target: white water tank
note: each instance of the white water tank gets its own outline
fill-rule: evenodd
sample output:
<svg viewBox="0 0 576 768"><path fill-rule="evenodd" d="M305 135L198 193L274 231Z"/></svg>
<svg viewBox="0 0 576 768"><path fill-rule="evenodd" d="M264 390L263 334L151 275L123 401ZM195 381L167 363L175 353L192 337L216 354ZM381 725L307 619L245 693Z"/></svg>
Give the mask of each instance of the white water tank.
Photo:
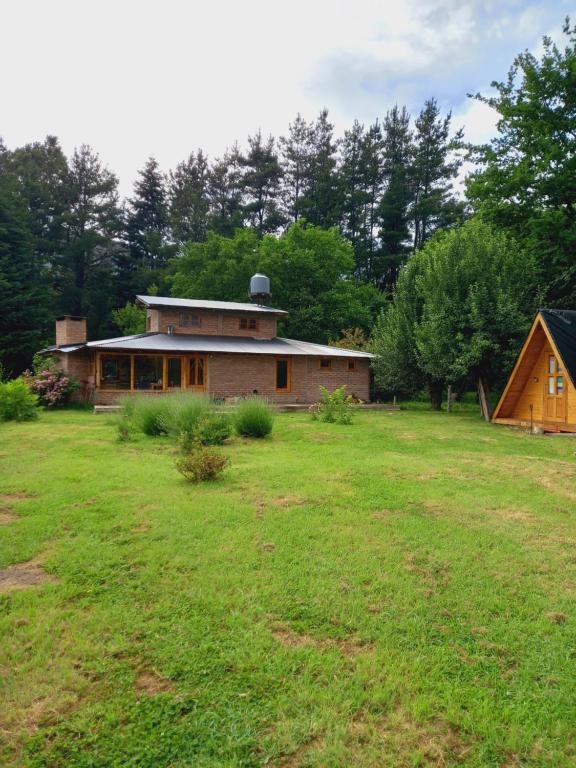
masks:
<svg viewBox="0 0 576 768"><path fill-rule="evenodd" d="M257 273L251 277L250 282L249 294L250 298L260 304L264 304L271 297L270 288L270 280L265 274Z"/></svg>

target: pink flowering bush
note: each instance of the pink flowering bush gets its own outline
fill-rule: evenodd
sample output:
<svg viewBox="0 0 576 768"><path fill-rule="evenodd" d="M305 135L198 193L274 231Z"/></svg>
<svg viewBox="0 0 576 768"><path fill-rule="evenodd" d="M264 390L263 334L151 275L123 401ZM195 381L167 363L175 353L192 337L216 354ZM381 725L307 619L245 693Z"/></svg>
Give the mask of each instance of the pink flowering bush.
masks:
<svg viewBox="0 0 576 768"><path fill-rule="evenodd" d="M29 385L31 391L38 395L40 403L48 407L52 407L66 403L69 399L72 392L79 388L79 383L76 379L66 376L62 371L49 367L34 374L30 373L27 377Z"/></svg>

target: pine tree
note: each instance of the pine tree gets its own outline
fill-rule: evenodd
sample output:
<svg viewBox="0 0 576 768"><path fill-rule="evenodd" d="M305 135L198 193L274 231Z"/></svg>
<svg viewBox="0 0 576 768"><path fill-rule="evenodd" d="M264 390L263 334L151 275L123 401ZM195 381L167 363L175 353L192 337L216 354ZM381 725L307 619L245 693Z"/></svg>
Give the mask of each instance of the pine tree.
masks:
<svg viewBox="0 0 576 768"><path fill-rule="evenodd" d="M187 160L178 164L175 170L170 173L168 195L170 212L170 223L173 240L179 243L190 241L201 242L205 240L208 226L208 213L209 209L208 186L209 168L207 159L200 149L196 155L191 154Z"/></svg>
<svg viewBox="0 0 576 768"><path fill-rule="evenodd" d="M137 267L152 272L163 269L174 251L168 242L169 226L169 213L165 178L155 158L150 157L140 172L134 188L134 195L129 202L127 230L130 253Z"/></svg>
<svg viewBox="0 0 576 768"><path fill-rule="evenodd" d="M310 184L310 165L312 146L312 127L298 114L294 122L289 125L289 133L287 137L281 137L279 141L283 174L282 187L283 209L287 222L292 223L298 221Z"/></svg>
<svg viewBox="0 0 576 768"><path fill-rule="evenodd" d="M237 229L243 226L242 194L242 177L241 154L237 145L234 145L231 151L226 152L222 158L216 160L210 169L207 189L209 201L208 229L224 236L231 237Z"/></svg>
<svg viewBox="0 0 576 768"><path fill-rule="evenodd" d="M343 193L342 198L342 230L354 247L357 275L365 275L367 270L366 259L363 246L366 236L364 211L366 203L366 195L363 164L363 159L365 136L365 127L355 120L351 129L346 131L341 145L341 155L340 176Z"/></svg>
<svg viewBox="0 0 576 768"><path fill-rule="evenodd" d="M249 225L255 228L259 235L275 232L285 220L279 208L280 185L282 172L276 152L274 139L270 136L265 142L259 130L255 135L248 138L249 149L245 157L241 158L241 164L244 170L242 177L242 187L244 195L244 201L243 205L245 218Z"/></svg>
<svg viewBox="0 0 576 768"><path fill-rule="evenodd" d="M410 118L404 106L401 110L396 106L387 113L384 124L383 165L383 174L385 189L379 204L378 213L380 232L381 250L374 273L375 282L383 290L390 290L395 284L399 268L409 252L410 237L409 226L409 209L412 199L410 166L413 152L412 135L410 127Z"/></svg>
<svg viewBox="0 0 576 768"><path fill-rule="evenodd" d="M383 152L384 146L381 125L376 121L367 131L362 142L361 164L364 193L362 254L365 265L365 277L372 282L377 282L377 265L375 261L378 249L378 206L381 198L384 178Z"/></svg>
<svg viewBox="0 0 576 768"><path fill-rule="evenodd" d="M453 194L452 181L456 176L462 163L460 156L450 154L462 144L463 130L457 131L454 136L450 137L451 112L442 120L436 99L427 100L415 124L413 168L412 166L414 197L411 209L414 234L414 248L419 249L436 229L453 224L462 214L462 205Z"/></svg>
<svg viewBox="0 0 576 768"><path fill-rule="evenodd" d="M44 272L34 257L33 240L28 231L26 210L16 196L7 189L0 188L0 367L5 375L17 375L30 365L33 356L48 339L48 326L50 322L50 292L47 288Z"/></svg>
<svg viewBox="0 0 576 768"><path fill-rule="evenodd" d="M337 169L337 154L338 145L333 136L333 126L328 119L328 111L323 108L313 126L311 132L311 144L309 170L309 187L301 207L301 214L308 222L326 228L338 224L341 217L341 191Z"/></svg>

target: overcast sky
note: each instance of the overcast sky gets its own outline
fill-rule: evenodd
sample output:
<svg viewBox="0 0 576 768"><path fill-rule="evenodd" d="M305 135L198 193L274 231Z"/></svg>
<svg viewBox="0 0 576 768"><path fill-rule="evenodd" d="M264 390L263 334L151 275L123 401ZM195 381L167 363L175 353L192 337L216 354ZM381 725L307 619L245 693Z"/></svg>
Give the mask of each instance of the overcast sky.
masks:
<svg viewBox="0 0 576 768"><path fill-rule="evenodd" d="M247 135L258 130L280 136L298 112L310 119L326 106L339 134L357 118L365 123L381 117L396 101L417 113L424 99L434 95L444 109L452 109L456 125L464 125L468 140L486 140L494 130L494 119L487 108L466 98L467 92L487 89L492 80L504 78L515 54L526 48L536 50L544 33L561 40L561 25L567 13L576 19L576 0L203 0L2 0L0 59L0 132L9 148L55 134L68 154L81 143L89 143L120 179L122 193L130 194L132 182L148 156L153 154L167 170L200 146L212 157L222 154L236 139L242 146Z"/></svg>

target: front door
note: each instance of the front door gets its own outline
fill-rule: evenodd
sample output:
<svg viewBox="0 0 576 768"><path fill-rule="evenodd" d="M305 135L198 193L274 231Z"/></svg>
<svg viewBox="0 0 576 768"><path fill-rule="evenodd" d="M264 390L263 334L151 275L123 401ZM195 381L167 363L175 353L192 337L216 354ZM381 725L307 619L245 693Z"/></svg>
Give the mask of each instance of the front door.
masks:
<svg viewBox="0 0 576 768"><path fill-rule="evenodd" d="M544 408L545 419L552 421L566 421L566 401L565 376L559 361L554 354L548 354L548 371L545 385Z"/></svg>
<svg viewBox="0 0 576 768"><path fill-rule="evenodd" d="M188 372L188 387L196 391L205 391L207 383L207 358L204 356L195 356L190 358L189 357Z"/></svg>

